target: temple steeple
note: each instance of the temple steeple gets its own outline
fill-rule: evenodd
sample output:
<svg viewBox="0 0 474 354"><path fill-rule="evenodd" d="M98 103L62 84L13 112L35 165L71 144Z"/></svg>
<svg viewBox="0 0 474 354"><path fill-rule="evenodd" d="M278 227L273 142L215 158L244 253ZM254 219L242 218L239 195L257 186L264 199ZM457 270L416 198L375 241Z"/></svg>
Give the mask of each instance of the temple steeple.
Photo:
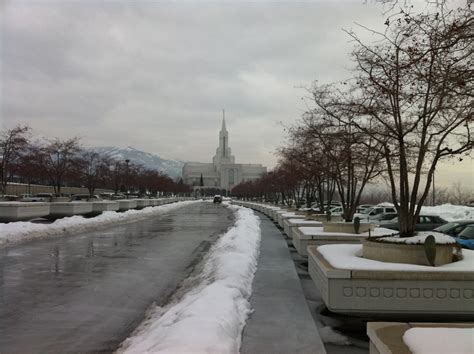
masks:
<svg viewBox="0 0 474 354"><path fill-rule="evenodd" d="M225 111L223 108L223 117L221 131L223 131L227 132L225 120Z"/></svg>
<svg viewBox="0 0 474 354"><path fill-rule="evenodd" d="M219 133L219 146L216 150L216 154L213 159L214 164L227 163L235 163L235 159L231 154L231 150L229 144L228 132L226 128L225 115L225 110L223 110L223 116L221 130Z"/></svg>

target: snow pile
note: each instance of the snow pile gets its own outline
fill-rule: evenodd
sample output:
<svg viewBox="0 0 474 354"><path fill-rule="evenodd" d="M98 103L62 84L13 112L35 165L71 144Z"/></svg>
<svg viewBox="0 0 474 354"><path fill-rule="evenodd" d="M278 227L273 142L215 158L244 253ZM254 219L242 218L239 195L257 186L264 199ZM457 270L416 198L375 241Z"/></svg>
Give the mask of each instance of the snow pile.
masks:
<svg viewBox="0 0 474 354"><path fill-rule="evenodd" d="M342 346L347 346L352 345L352 344L348 337L335 330L331 327L330 326L326 326L318 329L321 338L324 343L329 343Z"/></svg>
<svg viewBox="0 0 474 354"><path fill-rule="evenodd" d="M196 203L198 201L184 201L176 203L153 207L148 207L141 210L131 210L121 213L113 211L107 211L98 216L91 218L85 218L81 216L75 216L59 219L50 224L40 224L29 222L15 222L4 224L0 224L0 245L7 243L15 243L48 237L61 235L67 233L75 233L90 230L101 226L108 225L120 222L130 222L146 218L153 215L169 211L192 203Z"/></svg>
<svg viewBox="0 0 474 354"><path fill-rule="evenodd" d="M258 217L249 209L233 206L228 206L236 211L236 224L213 245L203 262L204 266L199 278L199 284L190 290L181 298L163 308L157 307L150 316L137 330L135 335L124 342L118 353L238 353L241 343L241 334L251 309L248 300L251 294L252 284L257 265L261 235Z"/></svg>
<svg viewBox="0 0 474 354"><path fill-rule="evenodd" d="M454 354L470 354L474 353L474 328L412 328L406 331L403 336L403 340L413 354L451 353Z"/></svg>
<svg viewBox="0 0 474 354"><path fill-rule="evenodd" d="M421 214L433 215L437 215L448 221L462 220L469 219L474 219L474 207L454 205L450 204L442 204L444 205L432 206L423 206L421 210Z"/></svg>
<svg viewBox="0 0 474 354"><path fill-rule="evenodd" d="M430 235L434 236L436 244L452 244L456 243L455 239L448 235L436 232L430 231L426 231L422 232L417 232L417 235L415 236L403 238L395 236L393 237L387 237L379 238L378 241L381 242L399 243L408 244L424 244L426 238Z"/></svg>
<svg viewBox="0 0 474 354"><path fill-rule="evenodd" d="M433 206L422 206L420 215L437 215L444 219L448 221L465 220L474 219L474 207L465 206L459 205L454 205L447 203L449 204L445 204ZM393 207L395 204L388 202L384 202L377 205L378 206Z"/></svg>
<svg viewBox="0 0 474 354"><path fill-rule="evenodd" d="M338 244L324 245L317 248L322 255L334 268L352 270L377 270L400 271L412 271L435 272L453 271L460 272L473 272L474 268L474 251L462 249L463 259L459 261L435 267L420 265L384 262L362 258L362 245Z"/></svg>

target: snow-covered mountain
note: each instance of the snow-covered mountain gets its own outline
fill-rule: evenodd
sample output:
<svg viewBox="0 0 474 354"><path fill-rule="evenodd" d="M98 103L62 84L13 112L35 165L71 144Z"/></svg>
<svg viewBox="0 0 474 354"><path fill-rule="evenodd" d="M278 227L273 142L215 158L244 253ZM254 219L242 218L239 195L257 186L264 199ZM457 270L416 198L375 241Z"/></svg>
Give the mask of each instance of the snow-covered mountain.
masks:
<svg viewBox="0 0 474 354"><path fill-rule="evenodd" d="M123 148L113 147L94 147L92 150L118 160L124 160L129 159L132 163L142 164L143 166L161 171L173 178L182 176L182 172L183 162L178 160L166 159L154 154L141 151L132 147Z"/></svg>

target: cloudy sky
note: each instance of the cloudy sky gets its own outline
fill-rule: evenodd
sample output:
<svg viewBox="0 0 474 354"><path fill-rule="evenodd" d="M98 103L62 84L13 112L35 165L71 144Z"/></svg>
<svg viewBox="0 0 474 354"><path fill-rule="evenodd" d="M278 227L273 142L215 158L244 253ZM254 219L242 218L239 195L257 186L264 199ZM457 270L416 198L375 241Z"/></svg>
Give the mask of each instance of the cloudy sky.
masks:
<svg viewBox="0 0 474 354"><path fill-rule="evenodd" d="M218 135L224 107L233 152L239 162L262 163L272 168L276 161L275 150L284 140L283 126L291 125L305 109L305 89L315 80L332 82L347 77L351 66L348 54L352 46L342 29L357 29L356 22L378 29L384 25L383 6L372 1L263 1L257 2L227 1L20 1L7 0L0 2L1 24L0 110L2 127L9 128L19 123L30 125L36 134L63 138L79 136L85 146L130 146L165 157L191 161L210 161L218 142ZM466 181L473 177L472 162L464 164L458 179ZM440 171L440 183L453 182L448 173ZM360 32L368 40L372 39L369 34Z"/></svg>

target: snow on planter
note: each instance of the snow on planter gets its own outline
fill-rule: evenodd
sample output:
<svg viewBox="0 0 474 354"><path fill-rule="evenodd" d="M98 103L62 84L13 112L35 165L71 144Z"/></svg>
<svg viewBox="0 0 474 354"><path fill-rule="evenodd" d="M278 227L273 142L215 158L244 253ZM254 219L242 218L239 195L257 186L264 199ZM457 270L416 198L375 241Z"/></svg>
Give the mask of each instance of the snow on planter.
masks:
<svg viewBox="0 0 474 354"><path fill-rule="evenodd" d="M416 236L402 238L397 236L389 237L385 237L377 239L378 242L400 243L407 244L424 244L425 240L429 235L433 235L437 244L444 244L448 245L451 244L455 244L456 242L454 238L448 235L436 232L430 231L426 231L424 232L418 232Z"/></svg>
<svg viewBox="0 0 474 354"><path fill-rule="evenodd" d="M362 251L362 245L356 245L341 244L337 245L324 245L317 248L318 251L331 266L338 269L353 270L375 270L412 271L437 272L447 272L451 271L464 272L474 272L474 251L463 249L463 259L459 261L441 266L435 267L421 265L397 263L384 262L363 258L361 257Z"/></svg>
<svg viewBox="0 0 474 354"><path fill-rule="evenodd" d="M300 255L304 256L308 256L307 249L308 246L331 244L342 244L351 243L360 244L361 241L369 237L369 232L363 232L358 234L350 232L326 232L324 226L302 226L293 228L292 235L293 244ZM376 228L372 231L370 231L370 236L381 236L394 234L393 230L381 228ZM351 228L354 224L347 223Z"/></svg>
<svg viewBox="0 0 474 354"><path fill-rule="evenodd" d="M458 354L470 354L474 353L474 328L438 328L434 327L428 328L422 328L419 327L408 329L403 336L403 341L413 354L453 353Z"/></svg>
<svg viewBox="0 0 474 354"><path fill-rule="evenodd" d="M249 209L235 206L228 206L236 212L236 224L213 245L203 261L204 265L202 273L198 278L200 282L181 297L163 308L154 308L150 316L135 332L133 336L124 342L118 352L125 353L238 353L240 347L242 331L251 309L249 299L252 289L252 283L257 266L261 235L258 217Z"/></svg>

